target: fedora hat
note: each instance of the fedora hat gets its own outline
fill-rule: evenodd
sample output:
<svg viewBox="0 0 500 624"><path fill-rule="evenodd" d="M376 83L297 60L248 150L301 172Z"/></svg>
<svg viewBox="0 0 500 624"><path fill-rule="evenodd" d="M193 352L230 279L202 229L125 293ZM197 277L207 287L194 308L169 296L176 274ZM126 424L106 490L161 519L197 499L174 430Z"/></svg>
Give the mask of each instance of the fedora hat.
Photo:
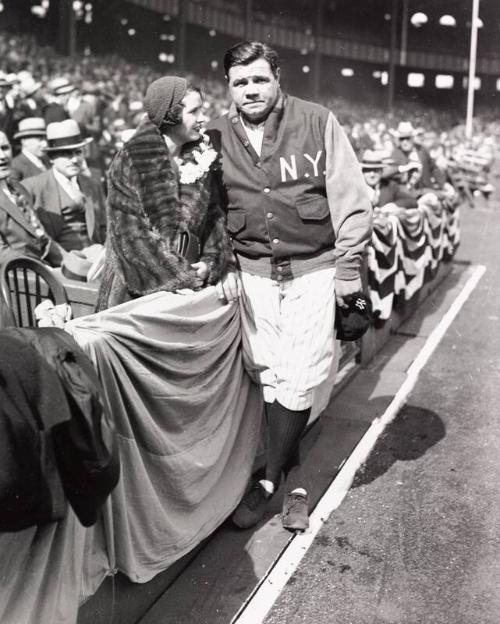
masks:
<svg viewBox="0 0 500 624"><path fill-rule="evenodd" d="M61 95L70 93L78 89L77 87L66 78L62 77L58 77L60 78L55 78L48 83L48 88L53 95Z"/></svg>
<svg viewBox="0 0 500 624"><path fill-rule="evenodd" d="M362 155L361 166L362 169L383 169L385 165L383 161L382 156L379 152L372 150L365 150Z"/></svg>
<svg viewBox="0 0 500 624"><path fill-rule="evenodd" d="M47 127L47 146L44 151L53 152L63 150L80 148L92 142L93 138L83 138L79 127L76 121L72 119L68 119L63 121L50 123Z"/></svg>
<svg viewBox="0 0 500 624"><path fill-rule="evenodd" d="M22 93L24 97L28 97L32 95L42 87L42 83L37 81L31 76L26 76L19 82L19 88Z"/></svg>
<svg viewBox="0 0 500 624"><path fill-rule="evenodd" d="M416 132L414 127L412 123L408 121L401 121L393 132L393 134L397 139L414 137Z"/></svg>
<svg viewBox="0 0 500 624"><path fill-rule="evenodd" d="M18 132L14 134L13 139L19 139L27 137L32 137L39 136L46 137L46 128L45 119L38 117L30 117L21 120L18 125Z"/></svg>
<svg viewBox="0 0 500 624"><path fill-rule="evenodd" d="M93 262L86 257L82 252L74 250L70 250L64 257L61 267L61 272L66 278L77 281L87 281L87 275L93 264Z"/></svg>

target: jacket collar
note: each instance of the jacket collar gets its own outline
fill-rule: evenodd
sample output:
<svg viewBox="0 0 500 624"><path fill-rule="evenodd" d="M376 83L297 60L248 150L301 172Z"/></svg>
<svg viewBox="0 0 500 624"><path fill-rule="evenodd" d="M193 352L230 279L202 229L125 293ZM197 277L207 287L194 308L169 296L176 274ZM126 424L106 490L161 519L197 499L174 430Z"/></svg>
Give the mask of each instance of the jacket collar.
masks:
<svg viewBox="0 0 500 624"><path fill-rule="evenodd" d="M250 155L255 164L256 163L269 157L276 143L283 116L286 108L287 96L279 90L276 102L267 117L265 123L261 157L259 157L251 145L249 141L241 120L239 112L234 103L231 104L228 114L228 120L242 145Z"/></svg>

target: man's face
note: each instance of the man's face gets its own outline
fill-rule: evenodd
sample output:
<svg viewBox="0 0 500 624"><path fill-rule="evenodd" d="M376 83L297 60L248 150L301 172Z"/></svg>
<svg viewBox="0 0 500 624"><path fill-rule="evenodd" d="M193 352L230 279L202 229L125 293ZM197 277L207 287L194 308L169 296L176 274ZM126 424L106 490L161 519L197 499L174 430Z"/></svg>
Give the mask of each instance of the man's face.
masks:
<svg viewBox="0 0 500 624"><path fill-rule="evenodd" d="M363 174L365 181L370 187L375 188L380 181L381 177L381 168L374 168L372 169L363 169Z"/></svg>
<svg viewBox="0 0 500 624"><path fill-rule="evenodd" d="M399 147L403 153L409 153L413 148L414 142L413 144L413 139L410 135L405 137L400 137L398 141L399 145Z"/></svg>
<svg viewBox="0 0 500 624"><path fill-rule="evenodd" d="M74 148L76 149L61 150L54 153L50 156L53 167L59 172L69 179L79 174L82 168L84 156L83 155L83 148Z"/></svg>
<svg viewBox="0 0 500 624"><path fill-rule="evenodd" d="M3 180L9 177L11 171L10 167L12 158L12 152L10 144L5 134L0 131L0 180Z"/></svg>
<svg viewBox="0 0 500 624"><path fill-rule="evenodd" d="M203 102L199 93L195 91L188 91L181 102L183 106L182 117L181 123L174 126L169 130L169 135L177 144L181 145L185 143L198 140L200 137L200 132L206 121L206 117L203 108Z"/></svg>
<svg viewBox="0 0 500 624"><path fill-rule="evenodd" d="M39 158L43 156L44 152L44 148L47 143L45 137L41 136L35 136L33 137L27 137L21 140L22 149Z"/></svg>
<svg viewBox="0 0 500 624"><path fill-rule="evenodd" d="M239 112L251 122L256 123L265 120L275 103L278 95L279 87L279 71L277 76L274 75L268 62L264 59L260 58L247 65L236 65L230 68L227 76L230 94Z"/></svg>

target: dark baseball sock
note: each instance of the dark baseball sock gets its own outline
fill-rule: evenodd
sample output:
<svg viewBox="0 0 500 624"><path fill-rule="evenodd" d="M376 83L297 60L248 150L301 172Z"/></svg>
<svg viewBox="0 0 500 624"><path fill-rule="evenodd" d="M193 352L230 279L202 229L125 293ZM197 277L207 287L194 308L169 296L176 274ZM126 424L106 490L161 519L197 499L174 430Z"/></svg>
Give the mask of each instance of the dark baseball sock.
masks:
<svg viewBox="0 0 500 624"><path fill-rule="evenodd" d="M303 478L300 466L300 454L299 450L301 437L306 427L310 413L310 408L298 411L288 409L276 401L274 403L265 403L268 437L267 462L266 469L266 479L272 482L277 490L279 486L282 471L288 472L287 489L304 487L303 481L299 483ZM291 476L294 483L291 488L289 481Z"/></svg>

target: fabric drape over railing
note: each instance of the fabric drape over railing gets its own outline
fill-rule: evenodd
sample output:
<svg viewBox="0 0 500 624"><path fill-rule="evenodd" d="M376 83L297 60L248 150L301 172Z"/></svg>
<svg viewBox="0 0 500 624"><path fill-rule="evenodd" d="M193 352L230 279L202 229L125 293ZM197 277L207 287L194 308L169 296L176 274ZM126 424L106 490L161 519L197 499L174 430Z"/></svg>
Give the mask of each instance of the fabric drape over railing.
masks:
<svg viewBox="0 0 500 624"><path fill-rule="evenodd" d="M376 319L384 321L390 318L393 307L397 301L408 301L423 285L429 279L435 275L440 263L452 258L460 240L459 217L459 210L451 211L438 202L422 202L417 209L398 210L397 214L380 209L375 211L372 239L367 250L368 278L368 287Z"/></svg>
<svg viewBox="0 0 500 624"><path fill-rule="evenodd" d="M0 621L4 624L71 624L76 621L78 602L95 592L106 575L119 570L136 582L146 582L192 549L219 526L239 502L251 473L259 439L262 404L261 394L244 371L240 352L239 311L237 304L221 305L212 287L191 295L156 293L97 314L73 320L65 326L96 365L118 434L122 472L118 483L97 526L85 530L70 511L63 522L11 534L0 534Z"/></svg>

